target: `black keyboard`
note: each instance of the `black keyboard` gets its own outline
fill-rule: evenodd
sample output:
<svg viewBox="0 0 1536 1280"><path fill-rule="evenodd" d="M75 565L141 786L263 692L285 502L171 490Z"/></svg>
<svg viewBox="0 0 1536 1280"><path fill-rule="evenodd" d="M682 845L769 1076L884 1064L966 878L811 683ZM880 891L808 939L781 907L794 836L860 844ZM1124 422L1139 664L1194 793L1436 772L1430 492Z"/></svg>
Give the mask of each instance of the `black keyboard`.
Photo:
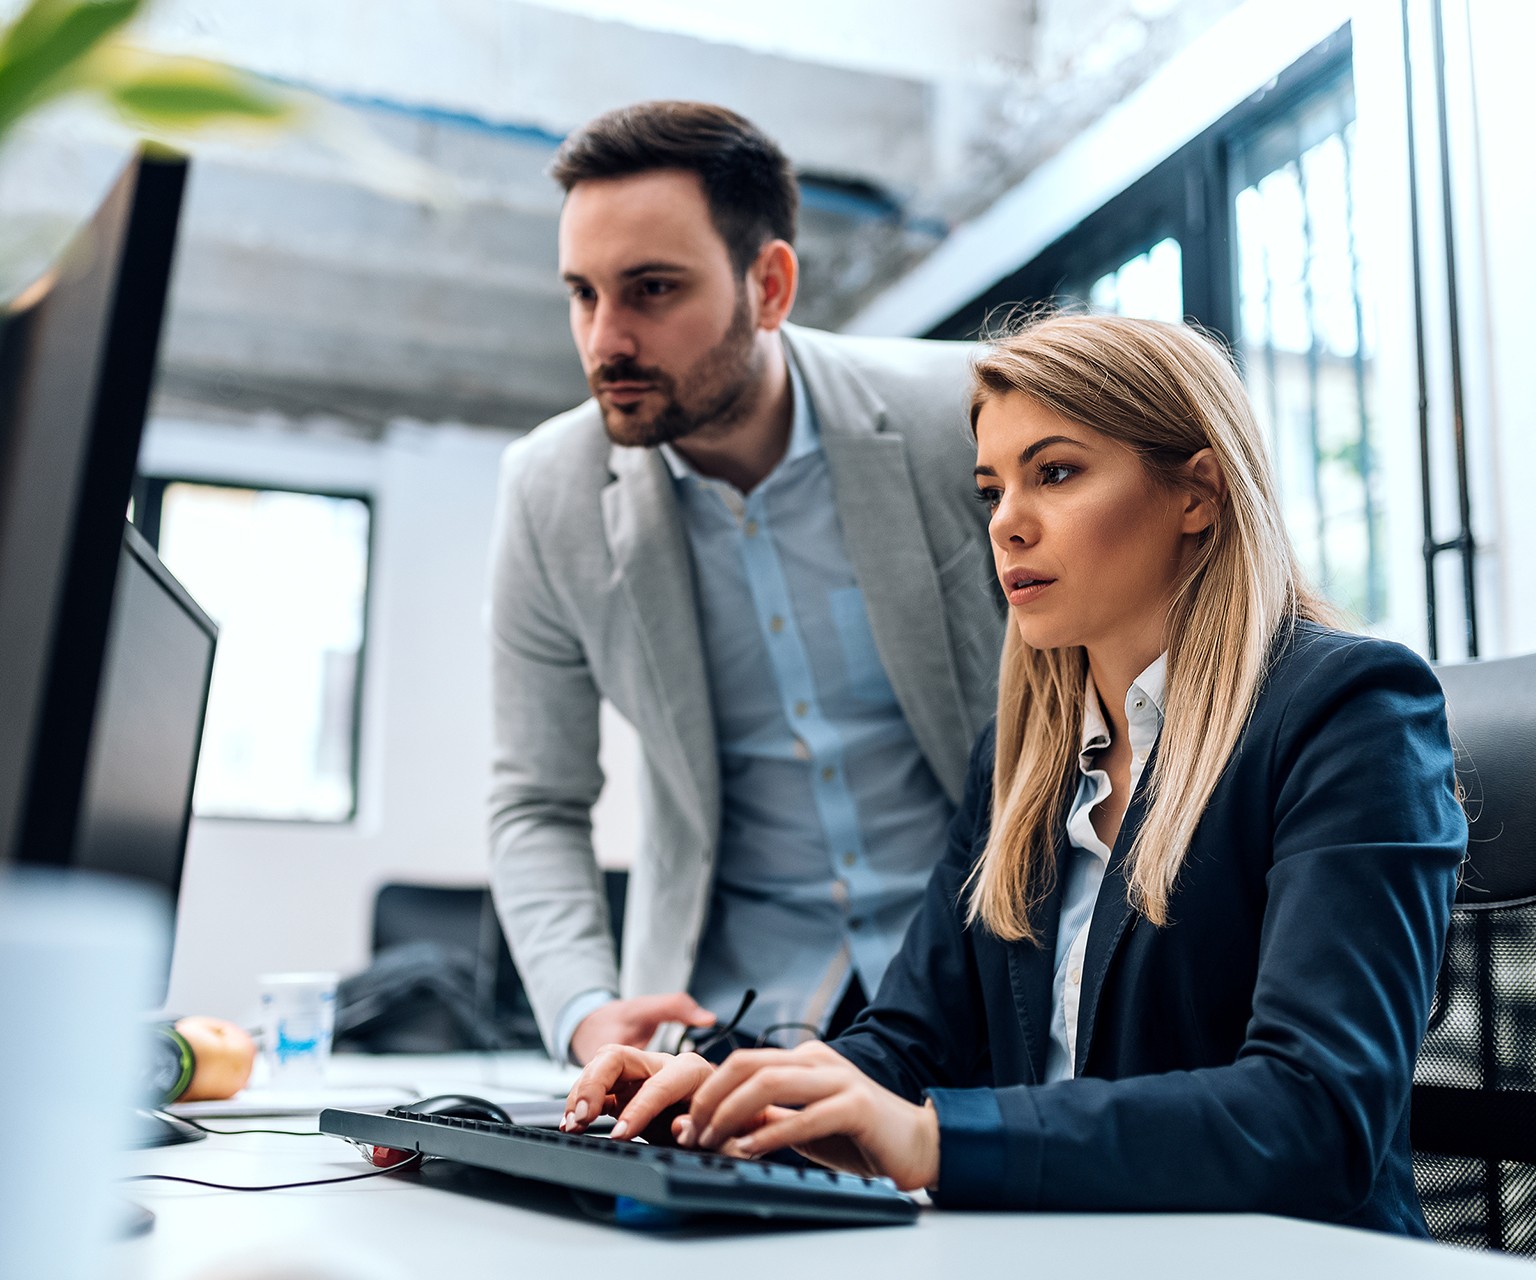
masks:
<svg viewBox="0 0 1536 1280"><path fill-rule="evenodd" d="M384 1115L333 1109L321 1112L320 1131L365 1144L413 1152L557 1184L591 1195L616 1198L619 1220L644 1221L644 1214L623 1213L627 1201L684 1214L722 1214L866 1224L907 1223L917 1218L918 1204L887 1179L871 1179L825 1170L739 1159L716 1154L496 1122L421 1114L397 1107Z"/></svg>

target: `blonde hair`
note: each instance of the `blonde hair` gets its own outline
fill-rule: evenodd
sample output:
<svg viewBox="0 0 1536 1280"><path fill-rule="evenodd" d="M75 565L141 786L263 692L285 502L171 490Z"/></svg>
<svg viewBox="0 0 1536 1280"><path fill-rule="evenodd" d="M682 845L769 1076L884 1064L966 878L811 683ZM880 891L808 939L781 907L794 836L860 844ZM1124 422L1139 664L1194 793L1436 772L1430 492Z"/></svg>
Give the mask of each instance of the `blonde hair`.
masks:
<svg viewBox="0 0 1536 1280"><path fill-rule="evenodd" d="M1155 480L1186 488L1198 483L1182 465L1197 451L1211 448L1226 482L1226 493L1177 585L1167 621L1167 710L1147 788L1147 807L1125 863L1130 904L1157 927L1169 923L1169 901L1194 830L1250 715L1277 631L1300 618L1332 622L1332 612L1305 586L1285 529L1263 440L1241 381L1225 352L1193 327L1114 316L1057 314L1034 320L990 344L973 362L972 431L982 405L998 396L1022 395L1135 451ZM1033 649L1009 625L1001 659L991 829L984 853L970 876L967 917L1005 940L1038 939L1030 916L1053 885L1055 847L1074 785L1085 699L1086 654L1081 648Z"/></svg>

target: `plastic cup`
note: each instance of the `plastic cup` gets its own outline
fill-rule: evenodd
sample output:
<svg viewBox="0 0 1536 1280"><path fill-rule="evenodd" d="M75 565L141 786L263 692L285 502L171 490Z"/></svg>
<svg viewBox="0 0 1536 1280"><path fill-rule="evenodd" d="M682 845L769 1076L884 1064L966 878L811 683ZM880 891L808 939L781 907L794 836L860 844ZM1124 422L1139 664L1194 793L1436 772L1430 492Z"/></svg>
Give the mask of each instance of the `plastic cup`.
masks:
<svg viewBox="0 0 1536 1280"><path fill-rule="evenodd" d="M338 974L325 972L266 974L259 979L261 994L262 1053L267 1065L269 1085L274 1088L309 1088L321 1082L331 1053Z"/></svg>

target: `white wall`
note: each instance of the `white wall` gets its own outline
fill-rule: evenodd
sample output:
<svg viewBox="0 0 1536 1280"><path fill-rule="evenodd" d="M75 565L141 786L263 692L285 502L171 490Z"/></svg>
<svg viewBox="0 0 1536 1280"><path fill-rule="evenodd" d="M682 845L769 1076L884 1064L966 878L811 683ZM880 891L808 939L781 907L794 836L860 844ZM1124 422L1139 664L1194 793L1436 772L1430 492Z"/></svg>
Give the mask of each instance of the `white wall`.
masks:
<svg viewBox="0 0 1536 1280"><path fill-rule="evenodd" d="M243 1018L255 1007L257 973L315 968L355 971L367 962L371 903L377 885L394 878L452 883L484 882L486 875L485 801L489 752L489 686L482 606L497 464L508 436L484 430L399 424L379 443L271 428L156 421L147 435L141 464L145 472L250 483L362 491L373 496L375 527L362 709L359 815L352 823L333 825L194 820L189 844L169 1004L174 1009ZM634 824L613 806L630 807L622 782L605 795L600 836L609 863L624 861L623 832ZM633 773L621 723L606 723L610 770L623 778Z"/></svg>
<svg viewBox="0 0 1536 1280"><path fill-rule="evenodd" d="M1459 11L1457 40L1464 40L1473 87L1466 109L1476 146L1459 178L1480 195L1469 215L1467 269L1476 343L1470 351L1469 370L1485 387L1473 408L1483 419L1473 425L1484 456L1477 460L1488 507L1485 586L1494 593L1499 613L1482 644L1484 655L1536 652L1536 500L1536 398L1531 377L1531 353L1536 337L1536 241L1532 234L1532 210L1536 208L1536 170L1530 162L1532 49L1536 49L1536 5L1467 0L1447 8Z"/></svg>

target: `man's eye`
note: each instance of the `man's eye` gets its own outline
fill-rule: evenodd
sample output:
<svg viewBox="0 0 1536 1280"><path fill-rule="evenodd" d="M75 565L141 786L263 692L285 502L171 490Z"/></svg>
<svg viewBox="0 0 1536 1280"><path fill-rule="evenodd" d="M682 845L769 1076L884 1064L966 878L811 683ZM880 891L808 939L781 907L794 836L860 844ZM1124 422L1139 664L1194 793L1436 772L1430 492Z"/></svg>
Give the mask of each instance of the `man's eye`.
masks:
<svg viewBox="0 0 1536 1280"><path fill-rule="evenodd" d="M645 280L640 283L640 292L646 297L659 297L670 293L675 287L672 281L656 279L654 280Z"/></svg>
<svg viewBox="0 0 1536 1280"><path fill-rule="evenodd" d="M569 296L573 301L589 303L595 299L595 293L589 286L577 285L570 285L568 289Z"/></svg>

